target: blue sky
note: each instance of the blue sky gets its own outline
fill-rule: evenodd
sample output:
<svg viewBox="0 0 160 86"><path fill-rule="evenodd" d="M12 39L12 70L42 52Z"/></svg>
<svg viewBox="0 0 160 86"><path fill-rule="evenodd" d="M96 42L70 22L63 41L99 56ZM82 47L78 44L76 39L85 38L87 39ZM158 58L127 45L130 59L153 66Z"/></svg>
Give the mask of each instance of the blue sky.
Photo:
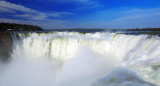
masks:
<svg viewBox="0 0 160 86"><path fill-rule="evenodd" d="M124 29L135 28L156 27L160 27L160 0L0 0L0 22L20 23L25 24L30 24L37 25L45 29L56 29L77 28L94 28L99 29L97 28L106 29Z"/></svg>

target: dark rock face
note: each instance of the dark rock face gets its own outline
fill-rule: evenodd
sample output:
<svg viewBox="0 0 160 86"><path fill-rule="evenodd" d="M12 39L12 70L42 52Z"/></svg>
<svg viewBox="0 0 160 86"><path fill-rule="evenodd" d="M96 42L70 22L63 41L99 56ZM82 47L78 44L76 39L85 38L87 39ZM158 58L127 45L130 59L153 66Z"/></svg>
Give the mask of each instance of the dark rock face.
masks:
<svg viewBox="0 0 160 86"><path fill-rule="evenodd" d="M11 34L12 33L6 32L0 32L0 61L5 61L9 59L7 58L9 58L12 51L12 44L13 40Z"/></svg>

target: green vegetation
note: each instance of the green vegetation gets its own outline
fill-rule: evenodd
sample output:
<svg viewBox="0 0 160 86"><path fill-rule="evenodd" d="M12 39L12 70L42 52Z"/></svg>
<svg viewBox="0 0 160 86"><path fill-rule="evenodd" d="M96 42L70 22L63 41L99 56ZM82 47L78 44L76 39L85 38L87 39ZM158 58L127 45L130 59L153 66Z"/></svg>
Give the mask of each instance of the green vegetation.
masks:
<svg viewBox="0 0 160 86"><path fill-rule="evenodd" d="M33 25L20 24L12 23L0 23L0 31L40 31L44 30L40 27Z"/></svg>
<svg viewBox="0 0 160 86"><path fill-rule="evenodd" d="M160 34L160 31L153 31L151 32L139 32L139 34L144 34L153 35Z"/></svg>
<svg viewBox="0 0 160 86"><path fill-rule="evenodd" d="M160 28L143 28L141 29L137 28L135 29L129 29L126 31L139 31L138 34L142 34L155 35L160 34Z"/></svg>
<svg viewBox="0 0 160 86"><path fill-rule="evenodd" d="M143 28L139 29L141 28L138 28L134 29L128 29L128 31L160 31L160 28Z"/></svg>

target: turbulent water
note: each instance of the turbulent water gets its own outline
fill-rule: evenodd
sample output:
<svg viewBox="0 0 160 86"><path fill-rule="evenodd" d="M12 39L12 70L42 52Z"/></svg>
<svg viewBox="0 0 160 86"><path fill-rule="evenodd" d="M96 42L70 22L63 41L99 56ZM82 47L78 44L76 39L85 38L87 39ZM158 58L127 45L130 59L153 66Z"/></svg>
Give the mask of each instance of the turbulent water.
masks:
<svg viewBox="0 0 160 86"><path fill-rule="evenodd" d="M87 34L72 32L50 32L48 33L19 33L19 38L14 37L13 50L9 62L4 63L0 63L0 86L159 86L160 84L160 39L158 36L138 35L130 35L111 33L85 33Z"/></svg>

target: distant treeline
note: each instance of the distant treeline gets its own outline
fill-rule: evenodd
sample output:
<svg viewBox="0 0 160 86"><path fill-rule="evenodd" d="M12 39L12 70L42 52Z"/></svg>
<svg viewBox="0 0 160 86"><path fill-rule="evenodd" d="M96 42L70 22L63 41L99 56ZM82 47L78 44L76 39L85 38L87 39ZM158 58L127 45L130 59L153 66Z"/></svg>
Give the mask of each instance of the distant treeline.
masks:
<svg viewBox="0 0 160 86"><path fill-rule="evenodd" d="M83 31L87 30L92 31L90 30L97 31L160 31L160 28L142 28L128 29L99 29L101 28L94 29L90 29L80 28L76 28L74 29L46 29L46 31L72 31L76 30L74 31L82 30L80 31L85 30Z"/></svg>
<svg viewBox="0 0 160 86"><path fill-rule="evenodd" d="M160 28L137 28L135 29L127 29L130 31L160 31Z"/></svg>
<svg viewBox="0 0 160 86"><path fill-rule="evenodd" d="M43 29L41 27L33 25L22 24L10 23L0 23L0 31L42 31Z"/></svg>

